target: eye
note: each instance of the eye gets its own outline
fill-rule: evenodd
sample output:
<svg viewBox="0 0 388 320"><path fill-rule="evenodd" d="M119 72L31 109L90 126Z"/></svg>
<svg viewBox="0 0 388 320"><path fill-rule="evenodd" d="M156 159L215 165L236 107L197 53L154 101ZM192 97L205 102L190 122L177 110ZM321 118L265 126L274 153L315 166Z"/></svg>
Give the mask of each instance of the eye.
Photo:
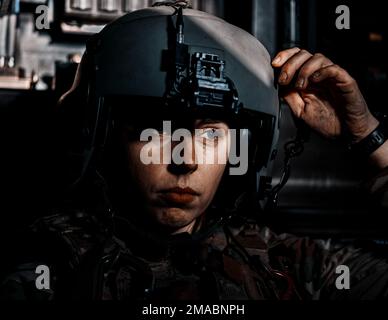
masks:
<svg viewBox="0 0 388 320"><path fill-rule="evenodd" d="M214 128L207 128L201 130L201 134L200 137L205 139L207 140L211 140L216 141L223 136L223 134L222 130Z"/></svg>

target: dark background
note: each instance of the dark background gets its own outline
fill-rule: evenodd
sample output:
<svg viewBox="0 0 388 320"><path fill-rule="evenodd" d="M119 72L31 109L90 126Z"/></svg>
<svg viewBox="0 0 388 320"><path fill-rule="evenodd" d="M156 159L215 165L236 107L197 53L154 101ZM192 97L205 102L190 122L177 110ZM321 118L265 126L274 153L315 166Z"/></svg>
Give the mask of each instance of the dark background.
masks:
<svg viewBox="0 0 388 320"><path fill-rule="evenodd" d="M1 233L5 235L30 223L37 217L48 214L57 201L63 189L64 180L54 118L55 103L59 96L68 89L71 84L78 59L90 34L81 30L81 26L103 24L124 13L121 9L113 12L101 11L97 7L87 11L66 8L67 1L19 1L20 9L14 11L18 17L14 55L16 63L14 68L0 68L0 139ZM387 113L385 94L387 90L387 30L388 24L384 9L383 1L288 0L214 1L193 1L194 7L216 14L254 34L267 46L272 55L281 49L295 45L326 55L356 78L372 111L381 114ZM343 144L329 142L311 133L303 154L293 161L292 172L289 182L280 195L278 209L269 216L269 222L276 230L321 237L361 238L383 240L388 237L385 213L372 206L359 184L371 175L364 160L356 158L345 149ZM281 136L274 180L276 184L281 172L283 154L282 146L295 135L296 129L287 106L282 106ZM36 17L35 9L38 4L50 4L50 30L36 30L34 22ZM336 7L344 4L350 7L350 30L339 30L335 27ZM12 84L34 76L34 83L30 89L10 89L12 82L4 76L13 76ZM7 0L0 2L1 16L10 15L11 11L6 11ZM80 29L70 32L63 29L63 24ZM133 2L128 0L126 10L131 11ZM290 29L296 30L295 37L291 35Z"/></svg>

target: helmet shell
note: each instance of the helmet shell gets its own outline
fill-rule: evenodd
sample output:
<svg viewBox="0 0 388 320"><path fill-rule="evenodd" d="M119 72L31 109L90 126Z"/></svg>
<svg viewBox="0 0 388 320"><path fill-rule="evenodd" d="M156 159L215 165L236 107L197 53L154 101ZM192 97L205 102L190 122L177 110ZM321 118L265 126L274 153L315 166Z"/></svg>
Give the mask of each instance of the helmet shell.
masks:
<svg viewBox="0 0 388 320"><path fill-rule="evenodd" d="M95 55L96 79L96 90L99 96L110 95L134 95L158 97L162 97L166 90L166 82L167 70L163 69L163 52L168 51L170 23L175 9L171 7L157 7L144 9L127 14L105 27L98 37L99 45ZM269 54L263 45L249 33L214 16L200 11L189 9L183 9L185 42L189 47L190 52L203 51L220 55L226 62L225 75L231 79L235 85L241 102L247 108L276 116L278 115L278 94L273 82L273 70L271 66Z"/></svg>

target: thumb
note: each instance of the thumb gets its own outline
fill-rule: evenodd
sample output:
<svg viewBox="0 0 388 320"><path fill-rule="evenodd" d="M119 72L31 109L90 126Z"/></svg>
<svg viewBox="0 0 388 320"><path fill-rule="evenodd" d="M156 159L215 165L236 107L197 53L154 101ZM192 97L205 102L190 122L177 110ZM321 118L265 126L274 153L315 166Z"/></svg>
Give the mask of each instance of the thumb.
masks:
<svg viewBox="0 0 388 320"><path fill-rule="evenodd" d="M297 118L301 118L304 111L305 105L305 103L300 94L296 91L291 91L283 96L284 99L289 106L293 113Z"/></svg>

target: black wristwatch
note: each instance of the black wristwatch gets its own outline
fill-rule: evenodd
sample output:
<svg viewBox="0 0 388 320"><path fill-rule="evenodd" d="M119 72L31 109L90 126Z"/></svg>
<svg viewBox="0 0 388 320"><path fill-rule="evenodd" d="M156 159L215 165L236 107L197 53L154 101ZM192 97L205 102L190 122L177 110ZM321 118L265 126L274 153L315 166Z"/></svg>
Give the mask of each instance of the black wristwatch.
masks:
<svg viewBox="0 0 388 320"><path fill-rule="evenodd" d="M349 146L351 150L366 157L373 153L375 151L382 145L384 144L388 137L388 134L385 125L381 122L380 122L376 129L373 131L366 137L360 141Z"/></svg>

